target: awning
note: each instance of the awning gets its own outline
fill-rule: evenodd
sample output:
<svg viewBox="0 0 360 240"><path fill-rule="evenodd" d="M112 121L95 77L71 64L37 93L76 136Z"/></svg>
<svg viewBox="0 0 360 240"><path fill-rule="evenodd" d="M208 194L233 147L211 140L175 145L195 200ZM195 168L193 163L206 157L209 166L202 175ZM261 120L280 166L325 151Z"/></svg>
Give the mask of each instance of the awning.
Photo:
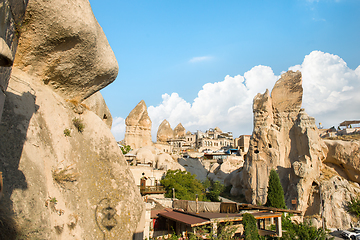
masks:
<svg viewBox="0 0 360 240"><path fill-rule="evenodd" d="M159 213L160 216L170 219L174 221L180 222L190 226L191 227L199 226L210 223L212 222L207 219L203 219L205 218L198 217L184 213L175 211L171 211L173 212L167 212Z"/></svg>
<svg viewBox="0 0 360 240"><path fill-rule="evenodd" d="M352 124L359 124L360 122L360 120L352 120L348 121L345 121L341 123L340 122L340 126L348 126Z"/></svg>

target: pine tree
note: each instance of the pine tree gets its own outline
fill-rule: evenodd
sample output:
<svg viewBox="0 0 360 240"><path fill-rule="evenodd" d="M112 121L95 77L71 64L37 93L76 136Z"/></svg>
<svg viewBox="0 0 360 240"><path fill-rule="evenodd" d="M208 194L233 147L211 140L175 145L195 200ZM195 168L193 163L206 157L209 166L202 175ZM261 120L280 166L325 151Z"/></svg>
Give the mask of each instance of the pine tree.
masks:
<svg viewBox="0 0 360 240"><path fill-rule="evenodd" d="M279 177L277 173L273 168L270 173L268 185L267 197L267 201L265 205L265 206L285 209L286 207L284 197L284 193Z"/></svg>
<svg viewBox="0 0 360 240"><path fill-rule="evenodd" d="M256 220L254 216L248 213L245 213L242 215L243 219L242 221L244 226L244 230L245 240L255 240L259 239L259 236L257 227Z"/></svg>

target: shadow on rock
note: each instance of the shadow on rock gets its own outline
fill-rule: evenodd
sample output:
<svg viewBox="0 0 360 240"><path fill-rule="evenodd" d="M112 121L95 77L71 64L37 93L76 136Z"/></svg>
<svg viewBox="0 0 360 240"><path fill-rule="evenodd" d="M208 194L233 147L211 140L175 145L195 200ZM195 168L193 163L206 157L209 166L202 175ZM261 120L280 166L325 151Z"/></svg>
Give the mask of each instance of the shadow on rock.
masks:
<svg viewBox="0 0 360 240"><path fill-rule="evenodd" d="M35 96L29 92L19 95L7 91L6 95L7 95L2 116L0 127L0 170L3 176L3 182L4 186L2 199L0 201L0 221L1 219L0 230L1 234L8 234L6 239L15 239L20 234L13 219L13 204L11 197L15 189L20 189L24 190L28 188L26 179L24 173L19 168L19 164L25 142L30 120L33 115L40 108L35 103ZM20 103L26 103L24 105Z"/></svg>

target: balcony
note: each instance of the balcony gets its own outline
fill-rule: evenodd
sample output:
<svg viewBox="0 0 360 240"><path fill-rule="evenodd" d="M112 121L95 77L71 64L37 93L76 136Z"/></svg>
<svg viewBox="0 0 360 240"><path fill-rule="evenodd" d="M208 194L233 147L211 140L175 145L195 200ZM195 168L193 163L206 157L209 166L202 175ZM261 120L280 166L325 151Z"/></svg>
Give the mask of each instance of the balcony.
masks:
<svg viewBox="0 0 360 240"><path fill-rule="evenodd" d="M163 186L138 186L140 190L141 195L156 194L162 194L166 193L166 192Z"/></svg>

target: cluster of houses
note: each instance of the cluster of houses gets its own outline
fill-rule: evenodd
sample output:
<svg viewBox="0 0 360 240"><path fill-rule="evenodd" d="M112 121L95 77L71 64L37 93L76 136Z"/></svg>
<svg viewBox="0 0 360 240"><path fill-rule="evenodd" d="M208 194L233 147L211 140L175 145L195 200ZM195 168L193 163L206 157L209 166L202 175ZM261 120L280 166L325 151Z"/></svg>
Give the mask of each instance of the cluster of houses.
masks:
<svg viewBox="0 0 360 240"><path fill-rule="evenodd" d="M328 129L324 129L321 125L321 122L319 125L320 136L324 138L334 137L339 136L354 134L360 134L360 130L359 123L360 125L360 120L346 120L339 124L338 128L335 128L334 126Z"/></svg>
<svg viewBox="0 0 360 240"><path fill-rule="evenodd" d="M250 135L242 135L238 138L233 138L232 132L222 132L219 128L211 128L203 132L199 130L193 133L189 131L183 136L175 138L169 138L166 143L156 143L155 146L160 149L164 152L171 153L183 153L187 151L203 152L207 153L218 152L223 152L229 149L236 149L242 153L246 153L248 149L249 145Z"/></svg>

